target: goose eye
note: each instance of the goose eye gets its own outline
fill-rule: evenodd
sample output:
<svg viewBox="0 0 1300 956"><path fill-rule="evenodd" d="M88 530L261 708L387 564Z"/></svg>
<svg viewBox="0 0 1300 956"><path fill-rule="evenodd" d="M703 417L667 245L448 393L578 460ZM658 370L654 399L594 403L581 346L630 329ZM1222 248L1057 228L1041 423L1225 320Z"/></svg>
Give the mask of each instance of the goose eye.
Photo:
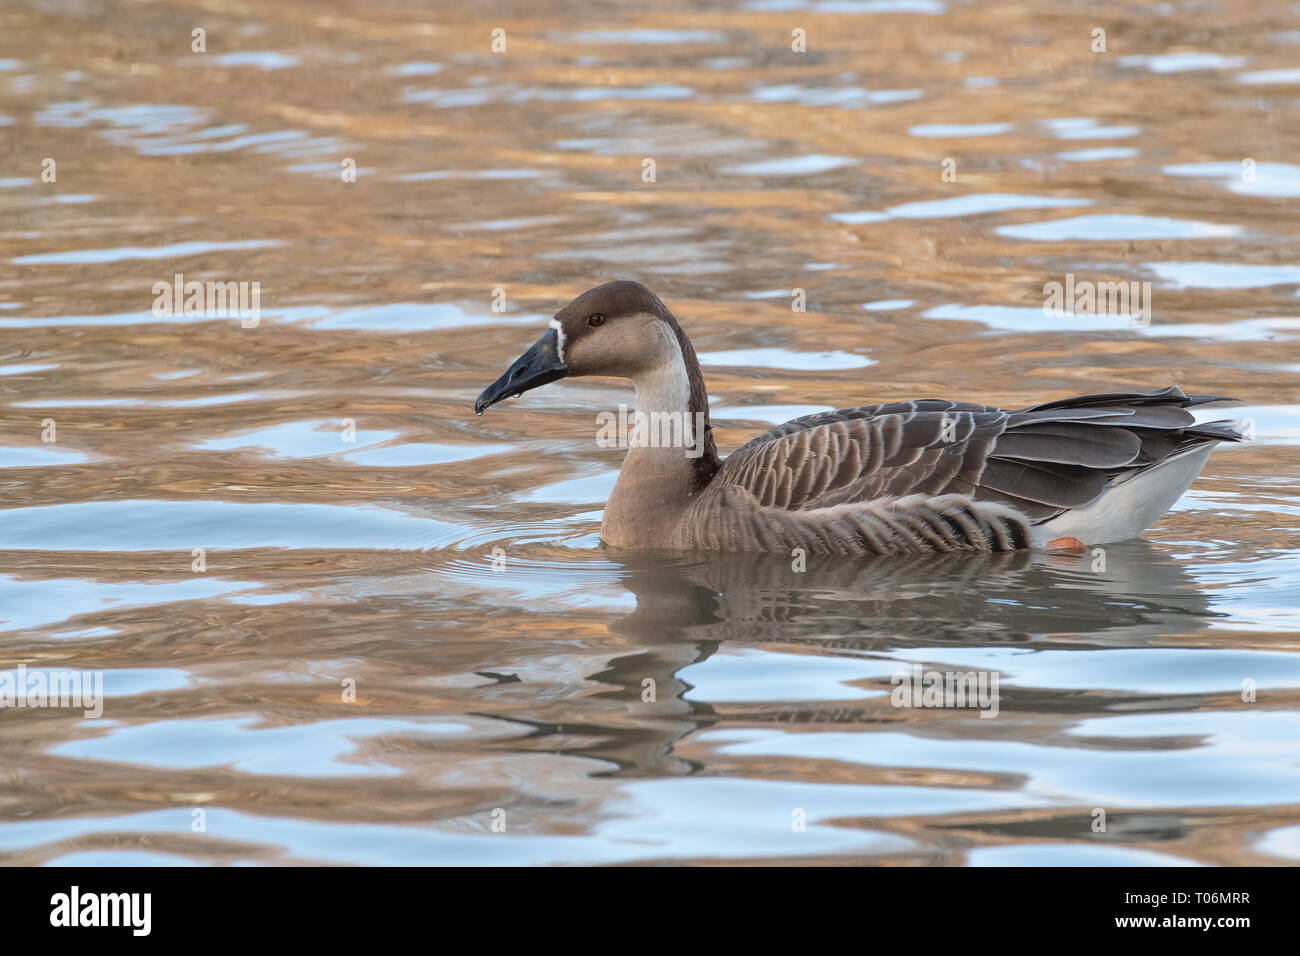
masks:
<svg viewBox="0 0 1300 956"><path fill-rule="evenodd" d="M590 316L587 320L587 325L594 327L600 326L604 324L606 320L604 314L596 313Z"/></svg>

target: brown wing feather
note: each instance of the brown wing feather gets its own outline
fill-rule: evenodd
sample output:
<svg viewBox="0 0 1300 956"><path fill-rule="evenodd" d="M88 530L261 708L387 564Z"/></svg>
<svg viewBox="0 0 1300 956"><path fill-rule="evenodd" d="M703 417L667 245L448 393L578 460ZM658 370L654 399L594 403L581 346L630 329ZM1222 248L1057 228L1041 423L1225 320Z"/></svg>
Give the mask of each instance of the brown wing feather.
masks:
<svg viewBox="0 0 1300 956"><path fill-rule="evenodd" d="M1037 523L1094 501L1111 482L1203 442L1241 439L1225 422L1197 426L1186 408L1222 399L1212 396L1188 396L1173 387L1150 393L1118 392L1064 399L1014 411L970 403L929 400L883 404L804 416L763 433L727 457L707 491L721 494L729 487L744 489L763 507L802 511L904 496L956 494L1011 506Z"/></svg>
<svg viewBox="0 0 1300 956"><path fill-rule="evenodd" d="M739 486L750 492L762 506L808 511L844 503L917 494L970 493L976 485L988 455L1010 417L1006 411L979 405L930 400L848 409L796 419L760 435L727 458L710 487Z"/></svg>

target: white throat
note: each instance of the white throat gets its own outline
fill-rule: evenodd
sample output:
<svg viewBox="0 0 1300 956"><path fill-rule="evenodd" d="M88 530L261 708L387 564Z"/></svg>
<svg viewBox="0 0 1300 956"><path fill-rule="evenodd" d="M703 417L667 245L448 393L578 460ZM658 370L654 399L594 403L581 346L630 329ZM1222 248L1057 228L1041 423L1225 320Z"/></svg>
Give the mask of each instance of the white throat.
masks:
<svg viewBox="0 0 1300 956"><path fill-rule="evenodd" d="M636 391L636 411L649 415L658 412L686 414L689 410L690 394L690 383L679 342L671 330L661 323L657 323L660 332L669 344L665 360L653 368L642 373L633 380Z"/></svg>

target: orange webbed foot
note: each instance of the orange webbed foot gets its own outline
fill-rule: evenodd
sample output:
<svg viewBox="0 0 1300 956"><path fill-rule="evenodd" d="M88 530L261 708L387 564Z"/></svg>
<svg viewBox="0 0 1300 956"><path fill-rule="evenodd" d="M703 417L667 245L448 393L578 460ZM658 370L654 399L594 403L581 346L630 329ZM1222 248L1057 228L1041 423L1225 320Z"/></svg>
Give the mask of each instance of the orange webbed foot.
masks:
<svg viewBox="0 0 1300 956"><path fill-rule="evenodd" d="M1086 545L1076 537L1060 537L1047 542L1044 549L1049 553L1076 555L1086 553L1087 549Z"/></svg>

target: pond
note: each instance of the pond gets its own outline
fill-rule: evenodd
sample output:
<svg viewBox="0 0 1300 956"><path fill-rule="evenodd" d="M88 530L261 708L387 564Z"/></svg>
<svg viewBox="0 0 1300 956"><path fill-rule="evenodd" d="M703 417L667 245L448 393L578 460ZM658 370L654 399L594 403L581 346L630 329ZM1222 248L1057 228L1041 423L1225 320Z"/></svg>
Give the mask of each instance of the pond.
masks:
<svg viewBox="0 0 1300 956"><path fill-rule="evenodd" d="M701 8L556 0L431 7L395 0L208 5L86 2L8 5L0 24L0 668L49 685L60 672L100 675L94 707L0 707L0 861L9 864L561 864L693 862L1184 865L1300 863L1300 255L1300 34L1291 2L1104 6L944 0L734 0ZM600 516L624 452L597 440L599 417L633 401L626 381L561 381L475 417L473 400L577 293L613 277L641 280L667 301L700 352L721 453L796 415L886 401L941 396L1015 408L1079 393L1168 386L1241 400L1197 415L1251 419L1254 441L1218 449L1189 493L1142 538L1081 555L834 559L619 553L599 545ZM897 675L971 673L997 678L997 708L896 706ZM1048 284L1119 283L1141 299L1116 312L1044 308ZM186 283L233 283L227 312L185 308Z"/></svg>

